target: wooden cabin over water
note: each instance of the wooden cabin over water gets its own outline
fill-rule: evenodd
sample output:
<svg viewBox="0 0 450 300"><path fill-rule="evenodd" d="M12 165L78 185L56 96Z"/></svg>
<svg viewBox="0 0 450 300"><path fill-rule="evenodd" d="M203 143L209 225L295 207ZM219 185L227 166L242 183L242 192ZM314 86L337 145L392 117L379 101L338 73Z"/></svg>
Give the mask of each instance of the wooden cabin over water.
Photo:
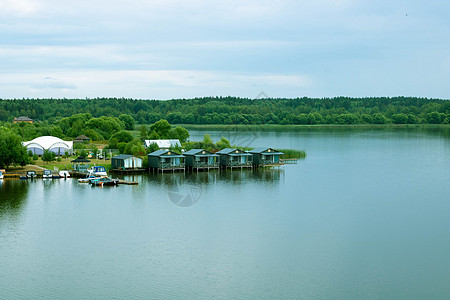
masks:
<svg viewBox="0 0 450 300"><path fill-rule="evenodd" d="M159 171L163 172L166 171L170 171L185 170L184 156L174 151L170 150L161 149L148 154L148 165L150 170L155 171Z"/></svg>
<svg viewBox="0 0 450 300"><path fill-rule="evenodd" d="M248 168L252 168L253 165L252 160L252 154L247 153L240 149L232 148L226 148L215 153L220 156L220 166L223 168Z"/></svg>
<svg viewBox="0 0 450 300"><path fill-rule="evenodd" d="M282 162L281 156L285 154L272 148L259 147L249 151L249 153L251 153L253 157L253 164L256 166L277 166L284 165L283 160Z"/></svg>
<svg viewBox="0 0 450 300"><path fill-rule="evenodd" d="M185 156L185 165L187 169L194 170L200 170L219 169L219 160L220 156L204 149L193 149L182 154Z"/></svg>
<svg viewBox="0 0 450 300"><path fill-rule="evenodd" d="M141 169L143 165L143 161L141 158L130 155L121 154L121 155L114 156L111 160L111 168L113 169L130 170L137 169Z"/></svg>

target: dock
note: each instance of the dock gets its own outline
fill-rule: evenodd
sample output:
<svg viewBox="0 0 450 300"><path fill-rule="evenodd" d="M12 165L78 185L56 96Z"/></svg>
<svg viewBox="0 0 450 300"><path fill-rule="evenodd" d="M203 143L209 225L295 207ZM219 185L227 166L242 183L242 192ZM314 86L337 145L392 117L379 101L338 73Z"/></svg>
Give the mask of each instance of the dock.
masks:
<svg viewBox="0 0 450 300"><path fill-rule="evenodd" d="M121 185L119 184L128 185L138 185L138 182L132 182L123 180L119 180L118 184Z"/></svg>

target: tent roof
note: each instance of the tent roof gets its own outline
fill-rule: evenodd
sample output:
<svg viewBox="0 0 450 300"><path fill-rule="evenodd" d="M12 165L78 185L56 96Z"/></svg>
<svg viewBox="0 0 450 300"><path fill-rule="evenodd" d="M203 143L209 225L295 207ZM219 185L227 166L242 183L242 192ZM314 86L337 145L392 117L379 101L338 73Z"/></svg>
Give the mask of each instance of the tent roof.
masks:
<svg viewBox="0 0 450 300"><path fill-rule="evenodd" d="M49 150L53 148L63 148L72 149L73 147L73 141L65 141L59 138L52 136L41 136L30 141L21 143L26 147L31 146L39 146L40 148Z"/></svg>

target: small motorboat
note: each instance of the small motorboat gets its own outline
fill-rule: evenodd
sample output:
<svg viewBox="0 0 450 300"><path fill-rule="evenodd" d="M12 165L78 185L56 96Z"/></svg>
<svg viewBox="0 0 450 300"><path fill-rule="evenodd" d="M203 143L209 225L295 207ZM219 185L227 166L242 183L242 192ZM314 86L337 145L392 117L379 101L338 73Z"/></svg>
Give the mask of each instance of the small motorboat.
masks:
<svg viewBox="0 0 450 300"><path fill-rule="evenodd" d="M34 171L27 171L26 177L30 179L32 179L36 178L36 172Z"/></svg>
<svg viewBox="0 0 450 300"><path fill-rule="evenodd" d="M47 169L46 168L43 172L43 176L41 176L45 179L52 179L53 175L52 176L52 171Z"/></svg>
<svg viewBox="0 0 450 300"><path fill-rule="evenodd" d="M78 182L81 183L90 183L91 180L99 179L103 177L99 177L92 175L89 176L84 178L82 178L78 179Z"/></svg>
<svg viewBox="0 0 450 300"><path fill-rule="evenodd" d="M108 176L106 170L104 166L95 166L88 170L89 171L89 175L93 175L98 177L99 176L104 177Z"/></svg>
<svg viewBox="0 0 450 300"><path fill-rule="evenodd" d="M70 177L70 173L68 171L64 170L62 171L60 171L59 174L60 178L68 178Z"/></svg>
<svg viewBox="0 0 450 300"><path fill-rule="evenodd" d="M90 182L92 186L101 186L99 187L106 186L113 186L118 185L119 180L117 179L111 179L107 177L101 177L103 178L95 179L91 180Z"/></svg>

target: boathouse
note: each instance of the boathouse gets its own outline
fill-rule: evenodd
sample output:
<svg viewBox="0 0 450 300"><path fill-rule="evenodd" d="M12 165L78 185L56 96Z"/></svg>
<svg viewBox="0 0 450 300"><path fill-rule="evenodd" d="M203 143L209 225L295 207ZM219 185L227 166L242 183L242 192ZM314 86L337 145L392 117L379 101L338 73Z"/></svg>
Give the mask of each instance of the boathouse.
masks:
<svg viewBox="0 0 450 300"><path fill-rule="evenodd" d="M251 168L253 164L252 163L252 155L240 149L232 148L226 148L215 153L220 156L219 160L221 168Z"/></svg>
<svg viewBox="0 0 450 300"><path fill-rule="evenodd" d="M75 171L82 172L87 172L89 168L90 165L89 164L91 161L87 159L86 159L82 156L80 156L76 159L71 161L73 170Z"/></svg>
<svg viewBox="0 0 450 300"><path fill-rule="evenodd" d="M184 160L184 156L174 151L170 150L161 149L148 154L148 165L150 170L155 171L171 171L184 170L185 166Z"/></svg>
<svg viewBox="0 0 450 300"><path fill-rule="evenodd" d="M220 156L204 149L192 149L182 154L185 156L185 162L186 168L193 170L197 170L197 171L202 169L206 170L213 169L219 169L219 160Z"/></svg>
<svg viewBox="0 0 450 300"><path fill-rule="evenodd" d="M285 154L272 148L259 147L249 151L249 153L251 153L253 157L253 164L256 166L279 166L284 164L281 158L281 156Z"/></svg>
<svg viewBox="0 0 450 300"><path fill-rule="evenodd" d="M137 169L142 168L143 163L143 159L130 155L121 154L121 155L114 156L111 160L111 168L114 169Z"/></svg>

